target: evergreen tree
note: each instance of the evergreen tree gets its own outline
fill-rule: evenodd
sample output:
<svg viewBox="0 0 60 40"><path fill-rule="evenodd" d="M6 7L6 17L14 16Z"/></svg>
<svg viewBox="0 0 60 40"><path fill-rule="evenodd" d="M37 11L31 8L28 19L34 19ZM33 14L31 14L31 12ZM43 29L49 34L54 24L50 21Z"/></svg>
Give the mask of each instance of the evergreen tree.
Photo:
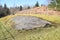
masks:
<svg viewBox="0 0 60 40"><path fill-rule="evenodd" d="M9 14L10 16L10 11L8 7L6 12L8 16Z"/></svg>
<svg viewBox="0 0 60 40"><path fill-rule="evenodd" d="M10 13L10 11L6 4L4 4L4 7L5 15L9 15Z"/></svg>
<svg viewBox="0 0 60 40"><path fill-rule="evenodd" d="M27 9L30 9L30 7L29 5Z"/></svg>
<svg viewBox="0 0 60 40"><path fill-rule="evenodd" d="M22 11L22 6L20 6L20 11Z"/></svg>
<svg viewBox="0 0 60 40"><path fill-rule="evenodd" d="M47 6L53 8L56 10L60 10L60 0L51 0L51 3Z"/></svg>
<svg viewBox="0 0 60 40"><path fill-rule="evenodd" d="M39 7L39 3L37 2L36 1L35 7Z"/></svg>
<svg viewBox="0 0 60 40"><path fill-rule="evenodd" d="M4 11L1 11L0 9L0 18L5 16L5 15Z"/></svg>
<svg viewBox="0 0 60 40"><path fill-rule="evenodd" d="M4 5L4 9L7 9L7 5L5 3Z"/></svg>
<svg viewBox="0 0 60 40"><path fill-rule="evenodd" d="M2 17L6 16L10 14L10 12L9 7L8 9L5 3L4 5L4 9L1 5L0 7L1 11L0 9L0 17Z"/></svg>
<svg viewBox="0 0 60 40"><path fill-rule="evenodd" d="M0 5L0 9L2 9L2 5Z"/></svg>

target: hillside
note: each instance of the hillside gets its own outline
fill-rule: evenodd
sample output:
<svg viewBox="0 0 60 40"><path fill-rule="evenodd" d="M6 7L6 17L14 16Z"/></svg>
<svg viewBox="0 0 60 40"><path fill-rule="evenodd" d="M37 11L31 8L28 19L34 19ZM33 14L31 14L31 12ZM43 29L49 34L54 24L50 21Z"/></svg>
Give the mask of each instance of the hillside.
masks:
<svg viewBox="0 0 60 40"><path fill-rule="evenodd" d="M36 7L36 8L27 9L22 11L17 11L17 12L15 12L15 15L8 15L9 16L3 17L3 18L0 18L0 40L60 40L60 15L59 14L60 14L60 12L59 11L56 11L52 9L50 9L46 7ZM45 24L46 24L46 21L47 23L51 23L54 25L50 26L47 27L47 26L44 27ZM20 30L21 28L24 28L23 30ZM26 29L30 29L30 30L26 30ZM33 29L30 29L30 28L33 28ZM12 21L11 19L13 19ZM34 27L36 27L35 29ZM17 29L19 29L17 30ZM59 16L58 15L59 15ZM43 20L42 20L43 19ZM42 26L41 25L42 25ZM33 26L33 27L32 27ZM25 29L25 30L24 29Z"/></svg>
<svg viewBox="0 0 60 40"><path fill-rule="evenodd" d="M60 0L0 0L0 40L60 40Z"/></svg>
<svg viewBox="0 0 60 40"><path fill-rule="evenodd" d="M49 8L45 6L40 6L42 7L39 7L28 9L22 11L18 11L14 13L23 14L32 14L30 13L35 14L44 14L55 15L60 15L60 12Z"/></svg>

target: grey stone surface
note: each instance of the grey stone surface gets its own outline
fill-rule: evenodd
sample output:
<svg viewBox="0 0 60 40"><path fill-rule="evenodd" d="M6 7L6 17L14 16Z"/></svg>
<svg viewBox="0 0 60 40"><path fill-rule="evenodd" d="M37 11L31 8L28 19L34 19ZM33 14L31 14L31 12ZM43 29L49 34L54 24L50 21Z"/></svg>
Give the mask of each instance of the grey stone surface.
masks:
<svg viewBox="0 0 60 40"><path fill-rule="evenodd" d="M47 23L50 24L51 24L51 23L45 20L43 20L37 17L29 16L19 16L12 18L12 21L15 22L15 26L14 24L15 29L20 30L24 30L22 29L27 30L39 27L44 27Z"/></svg>

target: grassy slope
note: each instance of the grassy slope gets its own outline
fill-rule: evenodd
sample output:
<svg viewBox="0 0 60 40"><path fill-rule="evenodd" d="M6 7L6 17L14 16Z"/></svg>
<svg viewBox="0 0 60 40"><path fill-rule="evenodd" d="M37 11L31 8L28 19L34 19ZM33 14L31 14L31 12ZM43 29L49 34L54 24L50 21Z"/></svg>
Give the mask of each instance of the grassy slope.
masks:
<svg viewBox="0 0 60 40"><path fill-rule="evenodd" d="M11 40L60 40L60 27L54 28L55 27L47 28L43 28L34 30L24 31L18 31L12 28L14 27L10 27L13 25L11 24L15 24L11 22L13 21L10 21L10 19L16 16L20 16L24 15L29 16L34 16L42 18L47 20L50 21L57 23L59 23L60 25L60 16L54 15L48 15L42 14L44 15L40 14L15 14L17 15L12 15L2 18L0 18L0 40L8 40L6 39Z"/></svg>

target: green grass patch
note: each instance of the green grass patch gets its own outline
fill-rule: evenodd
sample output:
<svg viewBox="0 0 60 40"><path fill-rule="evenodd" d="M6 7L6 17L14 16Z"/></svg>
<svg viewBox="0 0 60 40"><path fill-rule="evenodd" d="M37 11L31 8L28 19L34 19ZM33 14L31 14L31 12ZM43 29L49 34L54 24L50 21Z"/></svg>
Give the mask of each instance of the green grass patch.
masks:
<svg viewBox="0 0 60 40"><path fill-rule="evenodd" d="M40 28L35 30L27 30L29 31L25 30L19 31L13 28L12 25L15 24L11 21L10 20L11 18L22 15L29 16L34 16L42 18L46 20L54 22L58 24L59 23L60 24L60 17L59 16L51 15L46 15L42 14L44 15L36 14L32 15L34 14L22 14L18 15L12 15L2 18L0 18L0 40L60 40L60 26L59 24L56 29L53 25L53 27L44 28Z"/></svg>

